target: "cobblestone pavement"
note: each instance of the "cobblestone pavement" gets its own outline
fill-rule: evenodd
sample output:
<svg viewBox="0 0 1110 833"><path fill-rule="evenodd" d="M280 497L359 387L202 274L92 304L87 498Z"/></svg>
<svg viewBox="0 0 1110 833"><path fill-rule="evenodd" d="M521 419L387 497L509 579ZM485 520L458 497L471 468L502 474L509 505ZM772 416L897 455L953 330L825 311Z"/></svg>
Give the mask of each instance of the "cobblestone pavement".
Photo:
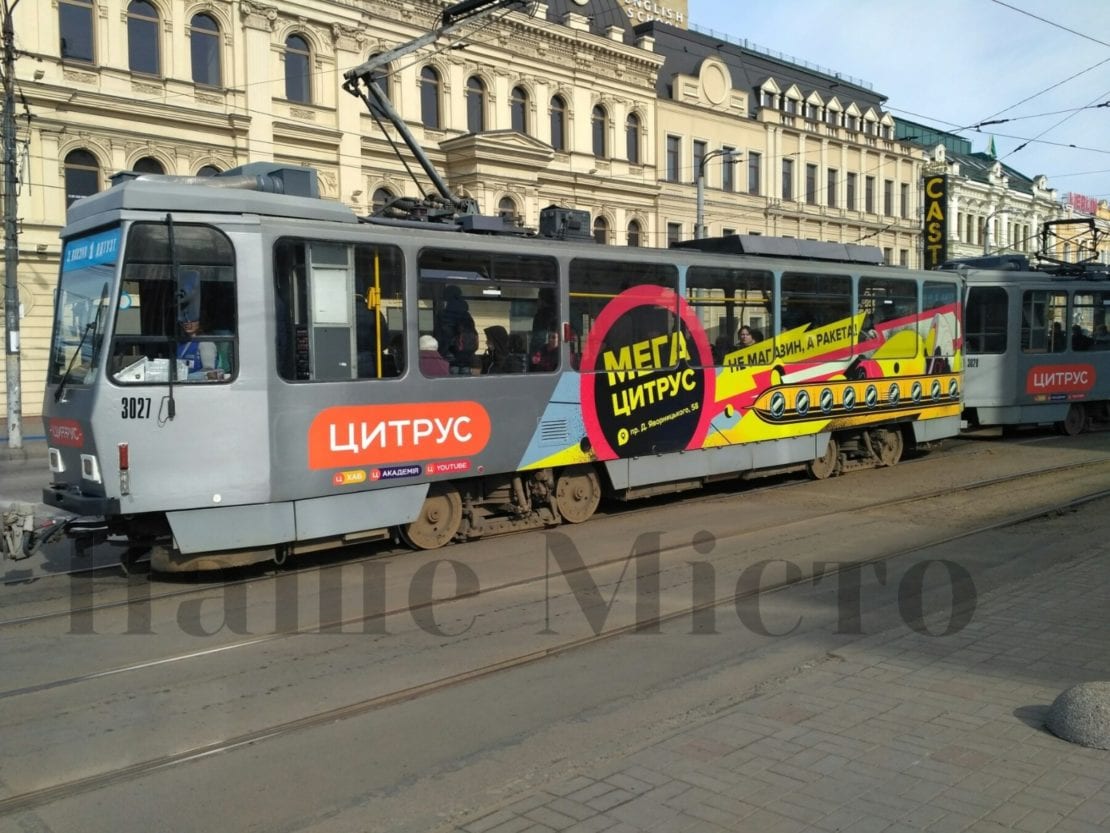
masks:
<svg viewBox="0 0 1110 833"><path fill-rule="evenodd" d="M1110 548L1109 544L1048 574L1030 578L983 597L970 625L941 639L900 629L858 639L820 662L693 727L663 738L602 769L556 785L464 823L458 833L636 833L640 831L790 833L1024 832L1101 833L1110 828L1110 752L1068 744L1040 727L1047 708L1065 687L1085 680L1110 679Z"/></svg>

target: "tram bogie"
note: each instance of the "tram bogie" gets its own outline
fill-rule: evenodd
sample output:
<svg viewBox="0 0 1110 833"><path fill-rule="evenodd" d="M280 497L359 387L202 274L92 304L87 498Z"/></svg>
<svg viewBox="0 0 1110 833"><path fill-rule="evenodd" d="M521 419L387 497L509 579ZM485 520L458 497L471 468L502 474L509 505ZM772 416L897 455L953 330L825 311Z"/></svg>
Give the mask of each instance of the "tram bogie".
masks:
<svg viewBox="0 0 1110 833"><path fill-rule="evenodd" d="M134 548L152 547L154 567L170 571L213 569L286 558L351 541L394 537L424 550L510 531L586 522L605 497L621 499L699 488L708 483L792 468L823 478L861 467L896 464L905 446L959 433L962 382L961 282L958 275L893 268L804 246L791 258L749 254L742 239L666 250L618 249L583 241L463 232L460 225L370 221L316 196L220 188L220 176L201 184L141 176L73 204L66 229L45 409L52 473L45 503L103 519L104 528ZM299 169L289 183L312 180Z"/></svg>

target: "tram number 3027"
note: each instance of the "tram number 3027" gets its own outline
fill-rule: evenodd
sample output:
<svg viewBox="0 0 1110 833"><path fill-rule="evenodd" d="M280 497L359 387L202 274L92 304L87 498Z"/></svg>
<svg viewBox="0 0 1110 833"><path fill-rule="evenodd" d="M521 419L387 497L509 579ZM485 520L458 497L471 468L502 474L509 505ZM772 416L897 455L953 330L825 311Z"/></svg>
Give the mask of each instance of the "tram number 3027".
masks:
<svg viewBox="0 0 1110 833"><path fill-rule="evenodd" d="M124 397L122 400L121 419L146 419L151 417L151 397Z"/></svg>

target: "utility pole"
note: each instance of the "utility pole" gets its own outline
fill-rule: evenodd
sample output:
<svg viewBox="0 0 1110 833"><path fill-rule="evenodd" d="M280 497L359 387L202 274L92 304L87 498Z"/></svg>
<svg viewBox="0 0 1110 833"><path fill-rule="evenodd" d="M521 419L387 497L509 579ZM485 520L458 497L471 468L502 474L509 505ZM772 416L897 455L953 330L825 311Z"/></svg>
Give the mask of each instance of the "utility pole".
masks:
<svg viewBox="0 0 1110 833"><path fill-rule="evenodd" d="M9 6L8 0L3 0L3 92L2 139L4 172L3 177L3 198L5 269L5 337L7 405L7 429L9 449L23 449L21 392L20 331L20 307L18 281L17 174L16 131L14 113L14 32L12 18L17 0Z"/></svg>

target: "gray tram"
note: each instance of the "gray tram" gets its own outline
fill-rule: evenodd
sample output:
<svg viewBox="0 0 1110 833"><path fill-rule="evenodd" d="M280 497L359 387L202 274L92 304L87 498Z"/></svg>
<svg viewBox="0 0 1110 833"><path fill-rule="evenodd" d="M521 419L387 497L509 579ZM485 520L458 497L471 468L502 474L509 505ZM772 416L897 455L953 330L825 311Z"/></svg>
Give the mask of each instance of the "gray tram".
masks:
<svg viewBox="0 0 1110 833"><path fill-rule="evenodd" d="M347 207L319 198L313 171L256 164L204 180L125 175L112 188L76 202L66 224L44 414L52 483L44 490L44 502L74 514L63 531L86 542L117 538L135 553L149 550L155 570L203 570L276 559L348 542L398 536L419 549L498 532L588 519L604 494L624 499L699 486L756 471L806 467L815 478L861 467L896 464L905 447L959 432L963 365L959 276L885 267L874 258L838 263L795 242L775 258L741 254L739 241L704 241L667 251L600 246L574 236L574 213L552 207L541 222L551 237L470 217L443 224L359 218ZM834 246L839 261L853 260L845 246Z"/></svg>
<svg viewBox="0 0 1110 833"><path fill-rule="evenodd" d="M955 261L948 267L957 270L966 281L966 358L965 404L967 421L974 426L1011 426L1051 423L1063 434L1074 435L1110 420L1110 280L1106 267L1097 264L1055 265L1034 269L1022 255Z"/></svg>

